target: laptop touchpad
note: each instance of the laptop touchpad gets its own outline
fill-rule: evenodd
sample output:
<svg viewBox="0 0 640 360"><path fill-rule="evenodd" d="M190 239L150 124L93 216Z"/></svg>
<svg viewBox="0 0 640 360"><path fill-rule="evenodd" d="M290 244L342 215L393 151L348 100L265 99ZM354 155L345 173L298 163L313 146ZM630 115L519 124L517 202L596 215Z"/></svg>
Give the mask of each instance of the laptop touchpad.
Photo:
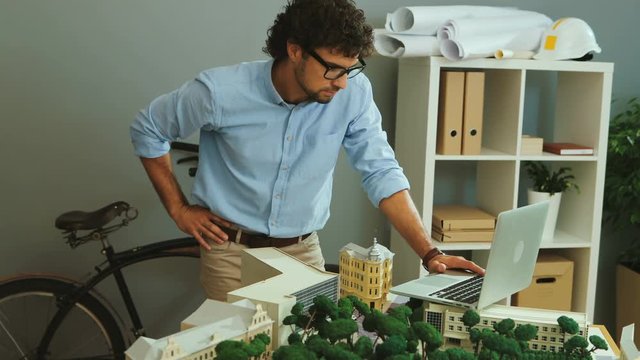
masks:
<svg viewBox="0 0 640 360"><path fill-rule="evenodd" d="M420 279L418 282L425 285L432 287L444 287L450 285L460 281L462 279L451 276L447 276L440 274L436 276L426 276Z"/></svg>

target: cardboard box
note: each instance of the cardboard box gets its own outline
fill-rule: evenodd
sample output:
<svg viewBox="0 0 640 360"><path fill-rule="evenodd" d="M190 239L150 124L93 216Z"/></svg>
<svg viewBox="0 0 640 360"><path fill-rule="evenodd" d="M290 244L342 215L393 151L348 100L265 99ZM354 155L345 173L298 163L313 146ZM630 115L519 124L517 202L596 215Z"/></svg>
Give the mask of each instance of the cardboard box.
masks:
<svg viewBox="0 0 640 360"><path fill-rule="evenodd" d="M436 228L441 232L445 231L460 230L490 230L495 229L496 217L478 208L462 205L434 205L433 209L432 226Z"/></svg>
<svg viewBox="0 0 640 360"><path fill-rule="evenodd" d="M616 268L616 332L618 340L622 332L622 328L630 324L635 324L634 342L640 346L640 306L637 305L640 298L640 274L623 265L618 264Z"/></svg>
<svg viewBox="0 0 640 360"><path fill-rule="evenodd" d="M489 230L465 230L443 231L436 227L432 227L431 237L435 240L442 242L489 242L493 241L494 231L493 229Z"/></svg>
<svg viewBox="0 0 640 360"><path fill-rule="evenodd" d="M515 294L512 299L512 304L517 306L548 309L567 311L571 311L573 276L573 271L574 265L572 261L557 255L551 254L540 254L535 267L533 278L529 287Z"/></svg>
<svg viewBox="0 0 640 360"><path fill-rule="evenodd" d="M520 155L538 155L542 154L543 150L543 138L539 137L535 137L528 135L522 135L521 144Z"/></svg>

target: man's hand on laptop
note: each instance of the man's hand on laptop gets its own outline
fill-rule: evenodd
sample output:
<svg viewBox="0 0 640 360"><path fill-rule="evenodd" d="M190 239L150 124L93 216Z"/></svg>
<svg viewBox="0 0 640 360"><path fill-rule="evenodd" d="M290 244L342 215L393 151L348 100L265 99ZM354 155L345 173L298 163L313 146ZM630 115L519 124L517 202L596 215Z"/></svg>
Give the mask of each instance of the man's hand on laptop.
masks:
<svg viewBox="0 0 640 360"><path fill-rule="evenodd" d="M449 269L462 269L467 270L484 276L485 270L473 262L468 260L461 256L455 256L447 255L436 248L432 248L423 258L423 264L431 274L435 272L441 273Z"/></svg>

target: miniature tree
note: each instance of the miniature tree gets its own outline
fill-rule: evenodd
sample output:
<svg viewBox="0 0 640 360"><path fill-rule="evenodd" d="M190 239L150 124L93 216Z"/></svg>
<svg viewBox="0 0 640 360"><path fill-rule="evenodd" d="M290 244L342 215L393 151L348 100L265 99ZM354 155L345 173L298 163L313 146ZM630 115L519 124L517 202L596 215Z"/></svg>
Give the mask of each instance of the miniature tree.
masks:
<svg viewBox="0 0 640 360"><path fill-rule="evenodd" d="M370 314L371 310L368 305L364 303L361 299L354 295L348 295L350 296L345 297L350 300L357 312L356 318Z"/></svg>
<svg viewBox="0 0 640 360"><path fill-rule="evenodd" d="M511 338L515 337L513 331L515 327L515 323L512 319L508 318L506 318L494 324L493 326L496 332L507 337Z"/></svg>
<svg viewBox="0 0 640 360"><path fill-rule="evenodd" d="M412 316L413 310L409 307L405 305L401 305L390 309L388 310L387 314L403 322L408 323L411 316Z"/></svg>
<svg viewBox="0 0 640 360"><path fill-rule="evenodd" d="M351 348L353 344L352 337L353 334L357 333L358 329L357 323L351 319L337 319L330 322L324 326L325 331L329 340L331 344L333 344L340 340L346 340L350 347Z"/></svg>
<svg viewBox="0 0 640 360"><path fill-rule="evenodd" d="M245 360L249 359L249 355L245 350L246 345L243 341L229 340L225 340L216 345L215 349L216 355L215 360Z"/></svg>
<svg viewBox="0 0 640 360"><path fill-rule="evenodd" d="M411 336L419 340L420 344L421 352L423 355L423 360L430 353L439 348L443 343L443 338L441 334L437 330L437 329L430 324L425 322L416 322L411 324L410 331Z"/></svg>
<svg viewBox="0 0 640 360"><path fill-rule="evenodd" d="M328 340L323 338L316 334L309 337L304 345L310 350L316 354L316 355L321 356L328 351L328 349L331 345Z"/></svg>
<svg viewBox="0 0 640 360"><path fill-rule="evenodd" d="M366 316L363 322L363 327L365 330L375 332L381 340L386 341L387 337L394 335L399 335L406 339L408 332L408 325L407 321L403 321L393 316L388 315L374 309L369 316L370 321L367 322L367 317ZM367 323L367 327L365 327L365 321Z"/></svg>
<svg viewBox="0 0 640 360"><path fill-rule="evenodd" d="M347 298L340 298L338 301L338 317L340 318L347 319L351 319L354 311L354 306L351 299Z"/></svg>
<svg viewBox="0 0 640 360"><path fill-rule="evenodd" d="M279 347L273 354L272 359L275 360L314 360L318 359L315 353L311 351L301 344L295 344L297 345L283 346Z"/></svg>
<svg viewBox="0 0 640 360"><path fill-rule="evenodd" d="M248 344L242 341L234 340L225 340L216 345L215 349L216 353L216 360L236 360L255 359L259 359L266 350L266 346L270 343L270 337L263 333L259 333Z"/></svg>
<svg viewBox="0 0 640 360"><path fill-rule="evenodd" d="M557 321L563 333L563 343L565 342L566 338L566 334L574 335L578 333L579 329L579 327L576 321L568 317L563 315L558 318Z"/></svg>
<svg viewBox="0 0 640 360"><path fill-rule="evenodd" d="M364 359L370 358L373 354L373 343L369 337L363 336L356 341L356 342L354 346L354 352L359 356Z"/></svg>
<svg viewBox="0 0 640 360"><path fill-rule="evenodd" d="M399 335L390 335L382 343L377 345L375 349L375 358L381 360L398 355L405 354L407 346L407 341L406 337Z"/></svg>
<svg viewBox="0 0 640 360"><path fill-rule="evenodd" d="M515 339L519 342L522 351L526 351L529 347L528 342L536 337L538 331L536 327L530 324L523 324L517 326L514 332Z"/></svg>
<svg viewBox="0 0 640 360"><path fill-rule="evenodd" d="M608 350L608 345L606 341L602 338L596 335L589 336L589 340L592 345L594 345L594 348L590 351L592 352L599 349L604 350Z"/></svg>
<svg viewBox="0 0 640 360"><path fill-rule="evenodd" d="M421 321L423 321L424 317L423 300L415 298L410 298L408 302L405 305L412 309L412 314L410 317L410 322Z"/></svg>
<svg viewBox="0 0 640 360"><path fill-rule="evenodd" d="M480 322L480 318L479 314L475 311L471 309L469 309L463 314L462 321L464 325L470 328L476 325Z"/></svg>

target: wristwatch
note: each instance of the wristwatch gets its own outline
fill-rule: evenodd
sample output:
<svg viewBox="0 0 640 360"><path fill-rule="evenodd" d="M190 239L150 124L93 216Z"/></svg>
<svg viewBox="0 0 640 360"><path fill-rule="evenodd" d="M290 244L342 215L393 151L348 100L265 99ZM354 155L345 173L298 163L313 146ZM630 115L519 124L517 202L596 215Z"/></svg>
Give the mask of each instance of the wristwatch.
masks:
<svg viewBox="0 0 640 360"><path fill-rule="evenodd" d="M431 260L437 256L442 255L446 255L445 253L440 250L436 247L435 247L428 251L422 258L422 263L423 267L427 270L429 270L428 265Z"/></svg>

